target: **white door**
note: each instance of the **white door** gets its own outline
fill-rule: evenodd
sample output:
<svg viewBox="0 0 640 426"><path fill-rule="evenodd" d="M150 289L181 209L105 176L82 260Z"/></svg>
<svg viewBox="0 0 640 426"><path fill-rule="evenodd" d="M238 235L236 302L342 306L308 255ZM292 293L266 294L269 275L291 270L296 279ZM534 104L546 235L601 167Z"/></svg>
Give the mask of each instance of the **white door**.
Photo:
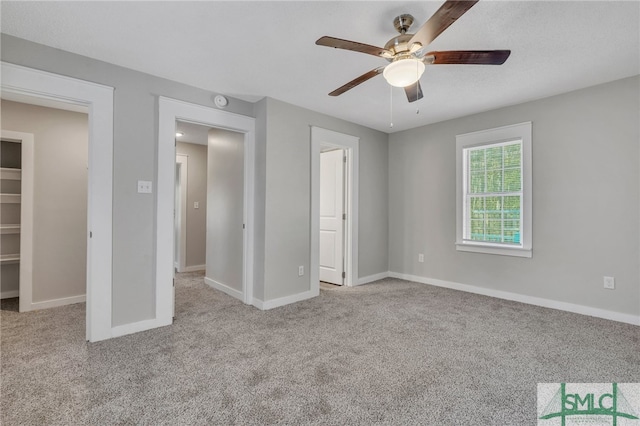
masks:
<svg viewBox="0 0 640 426"><path fill-rule="evenodd" d="M319 274L320 281L343 285L344 261L343 263L344 237L344 153L343 149L338 149L320 154L320 210L319 265L320 269Z"/></svg>

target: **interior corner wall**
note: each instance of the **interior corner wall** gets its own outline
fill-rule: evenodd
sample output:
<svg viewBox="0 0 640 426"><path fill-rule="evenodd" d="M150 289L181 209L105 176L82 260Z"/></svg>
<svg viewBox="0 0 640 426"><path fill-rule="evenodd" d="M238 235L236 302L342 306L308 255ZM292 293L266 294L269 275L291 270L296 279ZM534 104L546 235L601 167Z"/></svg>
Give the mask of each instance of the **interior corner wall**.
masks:
<svg viewBox="0 0 640 426"><path fill-rule="evenodd" d="M208 135L208 161L206 247L206 277L215 282L239 292L243 292L243 252L244 184L244 134L220 129L210 129Z"/></svg>
<svg viewBox="0 0 640 426"><path fill-rule="evenodd" d="M33 266L32 299L34 303L85 295L86 291L87 209L88 119L87 114L3 100L1 100L2 129L34 134L34 178L33 245Z"/></svg>
<svg viewBox="0 0 640 426"><path fill-rule="evenodd" d="M267 106L268 98L263 98L254 105L255 126L256 132L255 139L254 202L254 269L253 273L254 281L253 295L254 299L261 301L265 301L265 216L266 194L266 153L267 131Z"/></svg>
<svg viewBox="0 0 640 426"><path fill-rule="evenodd" d="M137 194L137 180L155 181L153 187L157 188L156 173L158 134L158 97L163 96L209 107L215 108L212 92L42 45L1 33L0 60L7 62L114 87L114 117L113 246L112 326L126 325L155 318L155 194ZM229 97L227 111L247 116L253 116L253 104Z"/></svg>
<svg viewBox="0 0 640 426"><path fill-rule="evenodd" d="M207 146L192 143L178 142L176 145L176 153L188 156L187 174L186 237L186 250L185 267L205 265L206 243L207 192ZM199 203L197 210L194 206L195 201Z"/></svg>
<svg viewBox="0 0 640 426"><path fill-rule="evenodd" d="M390 270L398 273L441 280L559 301L636 316L640 314L640 183L639 144L640 77L636 76L548 98L392 134L389 141L389 164ZM533 255L531 259L456 251L456 185L455 135L526 121L532 121L533 181ZM616 290L603 289L603 276L615 276ZM425 253L425 263L418 263L418 253Z"/></svg>
<svg viewBox="0 0 640 426"><path fill-rule="evenodd" d="M264 174L265 190L264 201L264 300L270 300L294 295L309 291L311 172L310 161L311 157L310 126L316 126L359 137L360 160L359 165L359 276L364 277L388 271L388 161L388 135L384 133L266 97L257 107L258 135L264 138L257 141L258 159L262 148L265 160ZM305 276L298 277L298 266L304 266Z"/></svg>

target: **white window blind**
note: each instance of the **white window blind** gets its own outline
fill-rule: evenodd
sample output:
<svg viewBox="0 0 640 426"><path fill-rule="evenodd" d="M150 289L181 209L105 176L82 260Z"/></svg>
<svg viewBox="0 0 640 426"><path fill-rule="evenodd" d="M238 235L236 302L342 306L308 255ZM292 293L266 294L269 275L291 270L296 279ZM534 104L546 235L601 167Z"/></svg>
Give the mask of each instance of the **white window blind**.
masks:
<svg viewBox="0 0 640 426"><path fill-rule="evenodd" d="M517 140L465 149L465 200L464 239L468 241L477 241L521 246L522 177L522 140Z"/></svg>

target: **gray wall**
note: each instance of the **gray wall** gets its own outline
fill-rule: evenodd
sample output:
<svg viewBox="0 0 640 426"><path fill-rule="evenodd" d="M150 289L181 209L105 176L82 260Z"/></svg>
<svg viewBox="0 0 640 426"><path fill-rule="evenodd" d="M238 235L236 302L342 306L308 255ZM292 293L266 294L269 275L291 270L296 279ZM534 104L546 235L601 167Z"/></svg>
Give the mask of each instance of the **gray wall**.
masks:
<svg viewBox="0 0 640 426"><path fill-rule="evenodd" d="M390 135L389 147L390 271L456 282L636 315L640 314L639 215L639 143L640 77L634 77L549 98L427 126ZM456 251L455 135L517 123L533 121L533 258L528 259ZM603 290L603 275L616 277L616 290ZM425 253L425 263L417 263L418 253Z"/></svg>
<svg viewBox="0 0 640 426"><path fill-rule="evenodd" d="M264 236L256 237L256 243L264 239L264 246L256 245L256 268L263 269L255 275L264 277L264 294L256 291L256 297L264 301L309 291L310 231L310 125L360 137L359 208L359 277L388 271L388 199L387 134L273 99L267 98L256 105L257 129L257 160L265 164L265 170L257 169L257 204L264 198L264 206L258 206L256 210L264 209ZM298 276L298 265L305 266L305 274L302 278ZM258 263L259 258L264 258L264 265ZM263 187L260 183L261 178L265 183Z"/></svg>
<svg viewBox="0 0 640 426"><path fill-rule="evenodd" d="M87 185L88 137L88 118L86 114L12 102L3 100L1 104L3 129L34 134L34 140L33 282L32 291L33 303L86 294Z"/></svg>
<svg viewBox="0 0 640 426"><path fill-rule="evenodd" d="M186 266L194 266L205 265L206 241L207 185L207 146L183 142L178 142L176 146L176 154L183 154L188 156L186 223ZM199 209L194 208L194 202L199 202Z"/></svg>
<svg viewBox="0 0 640 426"><path fill-rule="evenodd" d="M207 224L206 229L207 240L206 255L206 277L242 292L243 262L244 167L244 134L218 129L209 129L208 162Z"/></svg>
<svg viewBox="0 0 640 426"><path fill-rule="evenodd" d="M267 120L267 107L269 100L267 97L254 104L255 126L256 130L255 145L255 152L254 221L254 269L253 273L254 279L253 297L259 300L265 300L265 218L266 196L266 154Z"/></svg>
<svg viewBox="0 0 640 426"><path fill-rule="evenodd" d="M155 195L137 194L137 180L156 180L158 96L164 96L215 108L212 98L214 93L67 52L2 34L0 56L3 61L103 84L114 87L114 159L113 214L113 317L112 322L114 326L137 322L155 317L155 262ZM228 111L249 116L253 115L253 104L229 97Z"/></svg>

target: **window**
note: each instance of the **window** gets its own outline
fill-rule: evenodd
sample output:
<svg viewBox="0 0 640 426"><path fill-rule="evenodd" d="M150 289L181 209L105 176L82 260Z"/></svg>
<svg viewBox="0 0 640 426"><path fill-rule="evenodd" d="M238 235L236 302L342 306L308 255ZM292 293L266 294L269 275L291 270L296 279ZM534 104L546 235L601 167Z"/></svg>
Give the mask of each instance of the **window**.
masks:
<svg viewBox="0 0 640 426"><path fill-rule="evenodd" d="M532 252L531 237L531 122L514 125L456 136L457 170L457 250L525 257L531 257Z"/></svg>

